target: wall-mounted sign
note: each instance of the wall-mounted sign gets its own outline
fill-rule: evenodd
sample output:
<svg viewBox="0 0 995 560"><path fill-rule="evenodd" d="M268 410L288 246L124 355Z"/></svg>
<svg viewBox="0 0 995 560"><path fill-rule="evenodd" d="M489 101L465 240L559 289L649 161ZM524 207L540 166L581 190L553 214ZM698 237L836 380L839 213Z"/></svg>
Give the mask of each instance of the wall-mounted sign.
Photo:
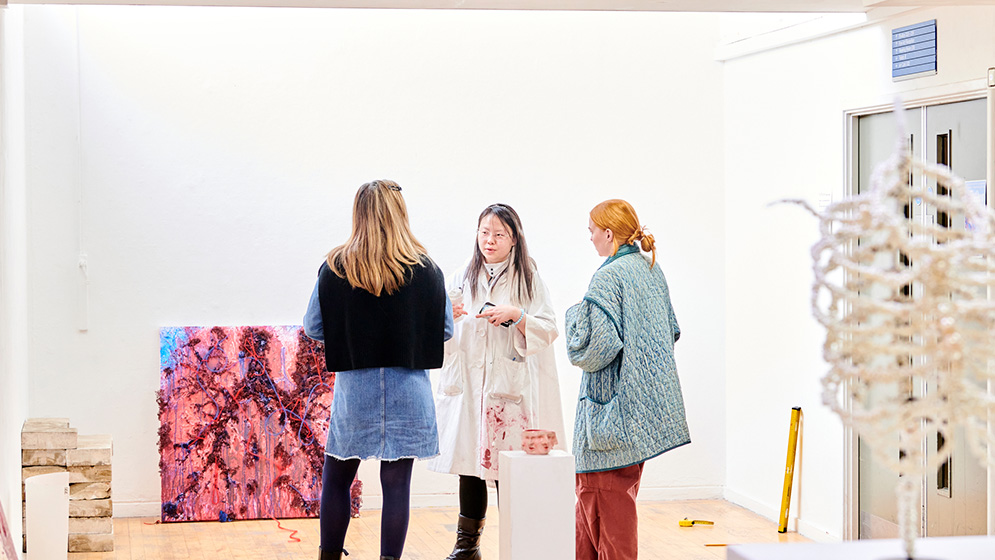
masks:
<svg viewBox="0 0 995 560"><path fill-rule="evenodd" d="M936 19L899 28L892 30L892 75L894 81L935 74L937 70L937 44Z"/></svg>

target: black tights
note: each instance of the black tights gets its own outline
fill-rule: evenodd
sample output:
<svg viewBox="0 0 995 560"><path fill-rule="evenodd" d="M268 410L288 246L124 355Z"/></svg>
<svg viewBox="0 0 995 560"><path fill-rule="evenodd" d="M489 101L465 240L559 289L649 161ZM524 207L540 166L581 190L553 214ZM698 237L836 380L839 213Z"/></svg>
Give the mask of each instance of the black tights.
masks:
<svg viewBox="0 0 995 560"><path fill-rule="evenodd" d="M485 518L488 502L488 498L486 481L478 477L465 475L459 475L459 491L460 515L472 519L480 520ZM495 488L498 484L495 480Z"/></svg>
<svg viewBox="0 0 995 560"><path fill-rule="evenodd" d="M322 477L322 490L320 520L320 545L322 550L333 552L342 551L346 533L351 517L351 499L350 488L360 464L359 459L340 460L326 454ZM393 461L380 461L380 478L383 494L383 503L381 525L381 555L400 558L403 550L409 520L410 506L410 483L413 464L413 459L401 459Z"/></svg>

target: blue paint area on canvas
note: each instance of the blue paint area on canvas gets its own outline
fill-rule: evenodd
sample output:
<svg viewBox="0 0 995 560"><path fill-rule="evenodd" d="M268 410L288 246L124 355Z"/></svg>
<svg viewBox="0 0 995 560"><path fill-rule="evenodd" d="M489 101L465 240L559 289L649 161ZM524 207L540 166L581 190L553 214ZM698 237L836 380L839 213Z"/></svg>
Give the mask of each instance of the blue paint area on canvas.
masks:
<svg viewBox="0 0 995 560"><path fill-rule="evenodd" d="M186 328L182 327L162 327L160 330L160 365L162 369L169 368L174 369L177 362L175 350L185 344L189 339Z"/></svg>

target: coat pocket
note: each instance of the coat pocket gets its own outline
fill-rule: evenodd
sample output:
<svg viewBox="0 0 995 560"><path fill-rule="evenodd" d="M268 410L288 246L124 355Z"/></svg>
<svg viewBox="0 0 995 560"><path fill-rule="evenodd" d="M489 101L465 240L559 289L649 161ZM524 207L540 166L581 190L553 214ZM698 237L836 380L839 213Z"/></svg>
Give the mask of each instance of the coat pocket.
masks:
<svg viewBox="0 0 995 560"><path fill-rule="evenodd" d="M446 355L443 365L440 371L438 394L446 396L455 396L463 393L463 377L460 357L458 351L450 354Z"/></svg>
<svg viewBox="0 0 995 560"><path fill-rule="evenodd" d="M523 398L523 394L529 385L528 372L528 365L524 360L499 357L494 359L490 373L491 379L489 395L495 399L513 402L520 404Z"/></svg>
<svg viewBox="0 0 995 560"><path fill-rule="evenodd" d="M589 449L595 451L608 451L619 448L624 440L624 431L625 421L621 408L618 404L616 399L612 399L606 403L598 403L585 397L579 401L577 414L584 421L583 432Z"/></svg>

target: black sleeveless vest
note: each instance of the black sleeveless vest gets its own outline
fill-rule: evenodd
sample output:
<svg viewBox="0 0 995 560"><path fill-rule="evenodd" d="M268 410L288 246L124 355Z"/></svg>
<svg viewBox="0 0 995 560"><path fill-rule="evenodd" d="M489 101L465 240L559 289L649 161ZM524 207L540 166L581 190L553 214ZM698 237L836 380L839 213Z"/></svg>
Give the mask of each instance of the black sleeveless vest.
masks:
<svg viewBox="0 0 995 560"><path fill-rule="evenodd" d="M318 291L324 332L326 367L328 371L345 371L357 369L383 367L400 367L412 369L434 369L442 366L446 307L445 284L442 272L428 256L422 256L422 264L410 267L407 283L392 295L382 294L379 298L361 288L353 288L345 278L339 278L324 262L319 271Z"/></svg>

